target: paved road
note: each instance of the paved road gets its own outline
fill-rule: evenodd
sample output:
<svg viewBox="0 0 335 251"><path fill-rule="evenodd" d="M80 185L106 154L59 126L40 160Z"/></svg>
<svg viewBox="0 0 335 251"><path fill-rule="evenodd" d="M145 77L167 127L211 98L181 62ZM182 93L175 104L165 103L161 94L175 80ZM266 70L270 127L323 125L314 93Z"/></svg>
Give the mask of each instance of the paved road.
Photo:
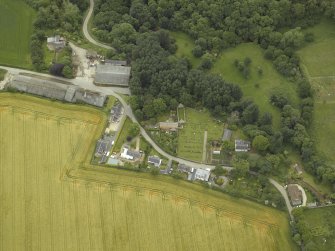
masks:
<svg viewBox="0 0 335 251"><path fill-rule="evenodd" d="M83 33L86 39L93 44L94 44L100 47L107 49L114 49L114 48L105 44L101 43L97 41L92 37L91 36L88 30L88 24L93 12L94 8L94 0L90 0L90 5L88 13L86 17L85 18L83 26Z"/></svg>
<svg viewBox="0 0 335 251"><path fill-rule="evenodd" d="M284 199L290 216L291 220L293 220L292 209L293 209L290 203L290 201L286 192L285 188L282 186L276 181L270 178L269 179L270 183L274 185L276 189L280 192Z"/></svg>

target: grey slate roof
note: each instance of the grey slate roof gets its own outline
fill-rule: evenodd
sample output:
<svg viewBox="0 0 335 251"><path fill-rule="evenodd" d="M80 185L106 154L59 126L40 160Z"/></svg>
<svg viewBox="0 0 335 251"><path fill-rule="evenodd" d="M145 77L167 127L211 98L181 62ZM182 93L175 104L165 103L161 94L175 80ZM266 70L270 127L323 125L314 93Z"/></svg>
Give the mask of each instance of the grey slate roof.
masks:
<svg viewBox="0 0 335 251"><path fill-rule="evenodd" d="M131 156L135 159L137 159L141 158L141 153L137 151L128 149L127 154L127 155Z"/></svg>
<svg viewBox="0 0 335 251"><path fill-rule="evenodd" d="M74 87L69 87L67 90L66 94L64 99L69 102L72 102L73 100L74 94L75 96L76 88Z"/></svg>
<svg viewBox="0 0 335 251"><path fill-rule="evenodd" d="M78 89L75 94L74 100L77 101L81 101L85 103L100 107L103 107L106 100L107 96L99 93L89 91L82 89Z"/></svg>
<svg viewBox="0 0 335 251"><path fill-rule="evenodd" d="M57 83L46 80L34 78L26 76L20 75L15 75L10 83L7 84L6 87L17 89L19 91L20 91L41 96L54 99L60 100L64 100L67 91L67 87L68 86Z"/></svg>
<svg viewBox="0 0 335 251"><path fill-rule="evenodd" d="M127 61L121 60L111 60L107 59L106 61L105 59L105 63L115 65L121 66L125 66L127 65Z"/></svg>
<svg viewBox="0 0 335 251"><path fill-rule="evenodd" d="M88 91L73 85L64 84L54 81L37 78L23 75L15 75L11 81L6 84L6 88L13 88L19 91L40 96L63 101L74 102L79 101L99 107L103 107L104 104L107 97L106 95L94 92Z"/></svg>
<svg viewBox="0 0 335 251"><path fill-rule="evenodd" d="M159 166L161 163L161 159L159 157L155 156L149 156L148 158L148 162L155 165L155 166Z"/></svg>
<svg viewBox="0 0 335 251"><path fill-rule="evenodd" d="M104 136L103 138L98 140L95 153L96 156L101 156L103 155L111 149L113 142L115 138L114 137Z"/></svg>
<svg viewBox="0 0 335 251"><path fill-rule="evenodd" d="M95 78L94 82L97 84L107 85L111 85L128 86L129 79L130 77L130 73L131 67L116 65L110 64L106 63L108 64L101 64L97 65L96 71Z"/></svg>

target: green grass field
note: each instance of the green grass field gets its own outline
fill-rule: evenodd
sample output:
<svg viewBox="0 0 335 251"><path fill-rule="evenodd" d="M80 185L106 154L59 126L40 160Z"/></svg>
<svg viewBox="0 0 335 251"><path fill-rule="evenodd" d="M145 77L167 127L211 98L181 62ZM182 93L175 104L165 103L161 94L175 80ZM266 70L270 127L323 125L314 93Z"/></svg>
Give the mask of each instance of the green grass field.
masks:
<svg viewBox="0 0 335 251"><path fill-rule="evenodd" d="M35 12L22 0L0 0L0 64L25 68L31 69L30 50L30 37L32 33L32 27L33 21L35 17Z"/></svg>
<svg viewBox="0 0 335 251"><path fill-rule="evenodd" d="M330 20L323 20L320 23L304 31L305 33L310 32L314 34L315 41L309 44L303 48L298 52L302 60L303 65L307 68L308 73L310 77L327 76L335 76L335 23Z"/></svg>
<svg viewBox="0 0 335 251"><path fill-rule="evenodd" d="M203 148L204 142L204 134L206 130L208 134L206 143L212 140L218 140L222 138L223 132L223 125L215 122L211 116L208 111L198 111L190 108L186 108L186 122L183 129L180 129L178 134L178 151L177 153L179 157L196 161L202 161Z"/></svg>
<svg viewBox="0 0 335 251"><path fill-rule="evenodd" d="M315 41L307 45L299 51L299 55L302 61L302 65L315 91L315 100L314 121L312 129L312 133L315 139L318 152L334 164L335 160L334 152L331 150L335 148L335 142L329 139L329 135L335 135L335 128L334 124L335 118L335 41L335 23L324 19L322 22L315 26L304 31L307 32L313 32L315 39Z"/></svg>
<svg viewBox="0 0 335 251"><path fill-rule="evenodd" d="M235 48L229 49L223 52L219 59L215 63L212 72L221 75L225 80L239 85L242 89L244 98L253 100L259 107L261 112L270 112L273 116L273 122L276 129L280 128L280 115L279 110L275 108L270 104L269 99L272 94L277 91L283 94L290 99L292 104L296 106L299 102L296 92L296 88L294 83L290 82L278 73L273 66L272 63L264 58L262 50L256 44L250 43L246 43L240 45ZM236 59L243 62L246 56L252 60L250 67L250 77L246 80L233 63ZM258 68L263 69L263 75L258 74Z"/></svg>
<svg viewBox="0 0 335 251"><path fill-rule="evenodd" d="M200 65L201 61L201 59L194 56L193 57L192 51L195 45L193 40L187 34L180 32L171 32L171 36L176 40L177 49L176 54L176 56L182 58L188 58L192 66L196 68L196 67Z"/></svg>
<svg viewBox="0 0 335 251"><path fill-rule="evenodd" d="M302 233L306 250L315 251L327 251L334 250L335 244L335 234L334 230L335 224L335 206L330 207L311 209L307 209L303 210L303 214L297 217L298 221L298 227Z"/></svg>
<svg viewBox="0 0 335 251"><path fill-rule="evenodd" d="M286 213L244 200L230 197L201 186L163 176L153 176L149 174L92 166L89 163L96 141L104 127L106 116L97 109L83 106L62 104L24 95L2 93L0 97L0 193L1 197L0 212L0 250L232 250L297 250L290 239L288 219Z"/></svg>

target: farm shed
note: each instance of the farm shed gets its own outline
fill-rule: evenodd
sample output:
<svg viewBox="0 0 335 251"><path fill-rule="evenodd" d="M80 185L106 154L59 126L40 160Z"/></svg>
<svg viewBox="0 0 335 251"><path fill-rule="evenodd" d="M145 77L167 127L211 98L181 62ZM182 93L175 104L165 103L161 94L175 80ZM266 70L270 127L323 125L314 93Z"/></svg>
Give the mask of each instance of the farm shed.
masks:
<svg viewBox="0 0 335 251"><path fill-rule="evenodd" d="M6 84L5 88L14 89L18 90L18 91L36 95L52 99L74 103L78 101L88 104L100 107L103 107L107 97L106 95L100 93L88 91L78 87L74 85L66 84L62 84L56 81L50 80L34 77L22 75L14 75L13 79L8 83Z"/></svg>
<svg viewBox="0 0 335 251"><path fill-rule="evenodd" d="M129 80L131 67L117 65L106 63L108 64L99 64L97 65L94 83L100 85L105 85L128 86L128 85Z"/></svg>
<svg viewBox="0 0 335 251"><path fill-rule="evenodd" d="M100 107L103 107L105 102L107 98L107 96L100 93L90 91L82 89L78 89L75 94L74 100L76 101L80 101L85 103Z"/></svg>
<svg viewBox="0 0 335 251"><path fill-rule="evenodd" d="M107 59L106 61L105 59L105 64L109 64L119 66L125 66L127 65L127 61L121 60L111 60Z"/></svg>
<svg viewBox="0 0 335 251"><path fill-rule="evenodd" d="M42 79L35 78L27 76L21 75L15 75L11 81L6 86L6 88L12 88L17 90L23 92L36 95L53 99L62 100L64 101L67 90L67 86L54 82Z"/></svg>

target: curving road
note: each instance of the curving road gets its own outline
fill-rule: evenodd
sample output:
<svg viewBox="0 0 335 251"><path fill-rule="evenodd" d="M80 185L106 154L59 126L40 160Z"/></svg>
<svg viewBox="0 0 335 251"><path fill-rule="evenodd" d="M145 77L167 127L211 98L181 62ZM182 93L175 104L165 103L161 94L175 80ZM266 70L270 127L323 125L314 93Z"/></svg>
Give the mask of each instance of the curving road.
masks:
<svg viewBox="0 0 335 251"><path fill-rule="evenodd" d="M282 186L276 181L270 178L269 177L269 182L274 185L276 189L280 192L285 201L291 220L293 220L293 217L292 212L293 208L290 203L290 201L286 192L285 188Z"/></svg>
<svg viewBox="0 0 335 251"><path fill-rule="evenodd" d="M85 18L83 25L83 33L86 39L91 43L103 48L108 49L114 50L114 48L112 47L97 41L91 36L88 30L88 24L91 17L93 13L94 7L94 0L90 0L90 5L88 13L86 17Z"/></svg>

